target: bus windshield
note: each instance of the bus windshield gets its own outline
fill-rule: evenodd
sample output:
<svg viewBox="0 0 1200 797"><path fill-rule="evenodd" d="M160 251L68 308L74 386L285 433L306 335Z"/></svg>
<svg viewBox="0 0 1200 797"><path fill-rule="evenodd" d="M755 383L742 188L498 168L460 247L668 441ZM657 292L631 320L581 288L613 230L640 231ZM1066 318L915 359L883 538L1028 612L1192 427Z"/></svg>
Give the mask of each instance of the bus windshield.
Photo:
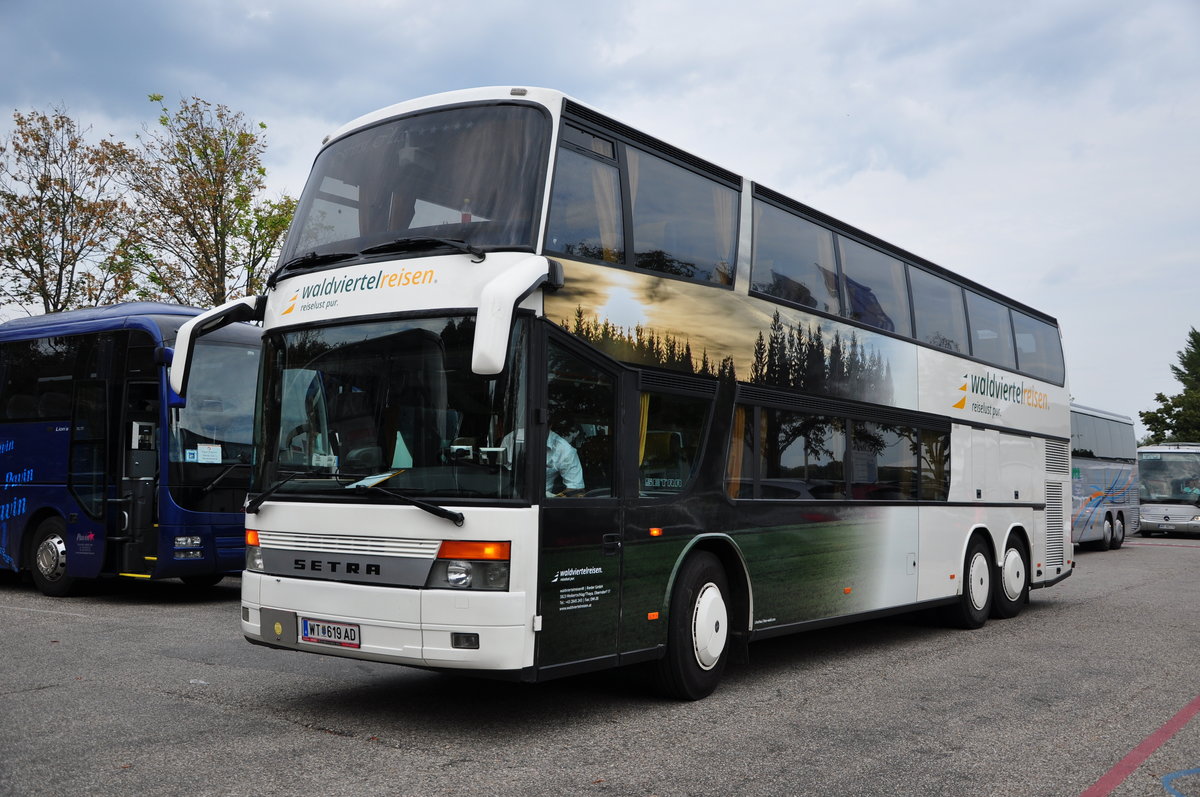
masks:
<svg viewBox="0 0 1200 797"><path fill-rule="evenodd" d="M265 403L254 491L280 496L303 494L307 498L370 494L370 500L388 501L383 492L442 499L509 499L525 497L523 436L511 434L523 426L526 408L525 368L527 325L523 318L514 323L507 370L497 376L474 375L470 366L475 324L472 316L375 321L268 335L263 351L270 364L264 389Z"/></svg>
<svg viewBox="0 0 1200 797"><path fill-rule="evenodd" d="M248 483L252 449L255 394L260 358L260 347L255 337L243 341L222 341L219 334L199 339L197 343L191 382L193 388L184 407L172 410L169 421L169 461L173 472L169 484L176 503L185 508L208 511L235 511L239 509Z"/></svg>
<svg viewBox="0 0 1200 797"><path fill-rule="evenodd" d="M1138 461L1141 487L1140 496L1142 502L1164 504L1200 504L1200 452L1141 452Z"/></svg>
<svg viewBox="0 0 1200 797"><path fill-rule="evenodd" d="M400 118L367 128L333 142L319 154L302 195L280 263L312 262L352 256L372 247L386 248L392 254L429 254L428 244L438 239L460 241L477 247L534 250L550 125L545 113L523 105L483 105L454 108Z"/></svg>

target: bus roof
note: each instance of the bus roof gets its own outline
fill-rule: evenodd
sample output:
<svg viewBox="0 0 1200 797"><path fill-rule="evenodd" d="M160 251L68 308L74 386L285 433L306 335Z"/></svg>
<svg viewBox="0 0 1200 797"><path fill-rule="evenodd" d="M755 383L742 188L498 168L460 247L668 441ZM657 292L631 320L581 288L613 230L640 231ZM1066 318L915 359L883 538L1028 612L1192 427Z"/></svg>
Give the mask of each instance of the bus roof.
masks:
<svg viewBox="0 0 1200 797"><path fill-rule="evenodd" d="M1138 453L1147 452L1186 451L1190 450L1200 450L1200 443L1196 442L1171 442L1142 446L1137 449Z"/></svg>
<svg viewBox="0 0 1200 797"><path fill-rule="evenodd" d="M323 147L353 132L411 113L437 107L486 102L531 102L545 107L557 118L566 107L572 114L581 114L605 125L622 129L644 146L663 151L692 164L703 163L711 172L720 173L726 181L735 182L742 188L743 176L674 146L638 128L631 127L594 107L558 90L540 87L492 86L449 91L411 99L370 112L342 125L322 140ZM1058 327L1057 319L1049 314L1016 300L948 268L939 265L910 251L753 181L749 181L746 189L752 196L759 196L787 206L834 230L947 278L975 292L995 298L1032 317Z"/></svg>
<svg viewBox="0 0 1200 797"><path fill-rule="evenodd" d="M128 326L145 326L145 324L129 323L132 319L139 319L148 316L175 316L192 317L202 312L199 308L156 302L132 302L15 319L0 324L0 340L18 340L44 336L73 334L120 328Z"/></svg>
<svg viewBox="0 0 1200 797"><path fill-rule="evenodd" d="M1130 424L1134 423L1131 417L1108 411L1094 408L1071 402L1070 407L1071 411L1103 418Z"/></svg>

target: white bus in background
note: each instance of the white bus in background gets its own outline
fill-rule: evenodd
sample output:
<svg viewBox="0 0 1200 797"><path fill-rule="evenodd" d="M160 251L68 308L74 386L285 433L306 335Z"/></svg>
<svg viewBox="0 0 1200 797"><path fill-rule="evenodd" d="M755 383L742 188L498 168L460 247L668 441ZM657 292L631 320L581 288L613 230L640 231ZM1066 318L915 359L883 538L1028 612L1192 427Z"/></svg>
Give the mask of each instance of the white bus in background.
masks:
<svg viewBox="0 0 1200 797"><path fill-rule="evenodd" d="M1071 403L1072 452L1072 541L1077 544L1087 544L1100 550L1119 549L1124 542L1127 533L1136 533L1139 526L1137 451L1133 422L1127 417Z"/></svg>
<svg viewBox="0 0 1200 797"><path fill-rule="evenodd" d="M1156 533L1178 532L1200 534L1200 443L1179 442L1139 447L1137 451L1142 521L1141 532L1143 536L1151 536Z"/></svg>
<svg viewBox="0 0 1200 797"><path fill-rule="evenodd" d="M406 102L363 117L332 133L319 153L267 294L215 310L193 328L199 334L222 318L262 318L265 344L240 628L250 642L285 649L534 681L637 662L652 663L667 693L693 700L712 692L728 660L757 639L934 606L965 628L1019 614L1031 590L1062 582L1075 566L1069 532L1069 401L1059 330L1055 319L553 91L506 87L457 92ZM183 381L190 343L177 345L171 379Z"/></svg>

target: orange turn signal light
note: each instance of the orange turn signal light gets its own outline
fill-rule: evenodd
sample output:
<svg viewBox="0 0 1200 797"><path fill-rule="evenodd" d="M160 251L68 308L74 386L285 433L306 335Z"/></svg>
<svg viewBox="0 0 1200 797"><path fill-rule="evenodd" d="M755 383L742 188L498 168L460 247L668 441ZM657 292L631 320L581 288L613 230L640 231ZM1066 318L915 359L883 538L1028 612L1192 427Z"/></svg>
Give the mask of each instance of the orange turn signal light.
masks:
<svg viewBox="0 0 1200 797"><path fill-rule="evenodd" d="M663 535L663 528L653 527L649 529L649 533L651 537L658 537Z"/></svg>
<svg viewBox="0 0 1200 797"><path fill-rule="evenodd" d="M652 612L647 612L647 620L650 621L658 620L660 615L657 611Z"/></svg>
<svg viewBox="0 0 1200 797"><path fill-rule="evenodd" d="M456 541L446 540L441 543L438 555L438 559L493 560L510 560L511 542L489 541Z"/></svg>
<svg viewBox="0 0 1200 797"><path fill-rule="evenodd" d="M245 533L245 543L249 546L260 546L259 533L257 530L247 529Z"/></svg>

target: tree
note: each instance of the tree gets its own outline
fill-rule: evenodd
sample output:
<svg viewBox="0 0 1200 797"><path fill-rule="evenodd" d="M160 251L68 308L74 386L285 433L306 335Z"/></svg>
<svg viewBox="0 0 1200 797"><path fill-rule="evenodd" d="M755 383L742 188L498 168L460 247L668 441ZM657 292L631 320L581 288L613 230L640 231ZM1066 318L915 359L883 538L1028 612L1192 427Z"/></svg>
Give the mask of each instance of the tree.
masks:
<svg viewBox="0 0 1200 797"><path fill-rule="evenodd" d="M1159 405L1157 409L1138 412L1149 434L1146 442L1155 443L1178 441L1200 441L1200 334L1194 326L1189 332L1184 350L1177 352L1178 365L1170 366L1173 375L1183 386L1182 392L1171 397L1159 392L1155 397L1155 402Z"/></svg>
<svg viewBox="0 0 1200 797"><path fill-rule="evenodd" d="M125 146L107 139L94 146L83 140L90 128L81 129L63 108L54 108L48 112L13 113L15 128L9 139L0 142L0 284L0 300L30 309L38 306L47 313L120 300L133 290L132 276L124 264L123 252L131 240L131 213L115 176L118 163L124 159Z"/></svg>
<svg viewBox="0 0 1200 797"><path fill-rule="evenodd" d="M295 210L295 200L285 196L273 201L259 199L265 187L266 173L261 161L266 143L239 112L195 98L183 100L173 114L166 109L161 95L149 95L160 109L157 129L147 129L138 137L142 147L125 161L126 184L136 193L143 220L140 256L129 261L164 299L212 307L237 296L253 294L261 288L264 268L274 254Z"/></svg>

